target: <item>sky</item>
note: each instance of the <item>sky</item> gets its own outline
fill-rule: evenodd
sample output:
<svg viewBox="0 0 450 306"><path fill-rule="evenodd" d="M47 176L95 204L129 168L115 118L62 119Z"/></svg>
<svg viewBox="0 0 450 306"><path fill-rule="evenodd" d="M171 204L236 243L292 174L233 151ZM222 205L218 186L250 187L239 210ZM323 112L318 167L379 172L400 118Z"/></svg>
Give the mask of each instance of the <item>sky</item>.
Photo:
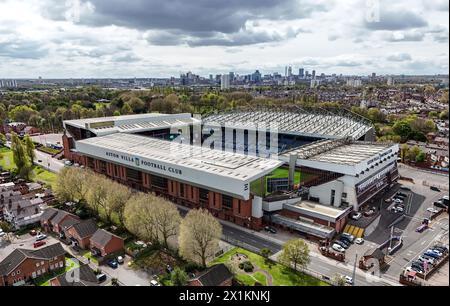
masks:
<svg viewBox="0 0 450 306"><path fill-rule="evenodd" d="M264 74L277 72L284 73L285 66L292 66L295 75L300 67L317 73L354 75L383 74L449 74L449 0L188 0L0 0L0 78L104 78L127 77L168 77L191 71L202 76L232 72L246 75L257 69Z"/></svg>

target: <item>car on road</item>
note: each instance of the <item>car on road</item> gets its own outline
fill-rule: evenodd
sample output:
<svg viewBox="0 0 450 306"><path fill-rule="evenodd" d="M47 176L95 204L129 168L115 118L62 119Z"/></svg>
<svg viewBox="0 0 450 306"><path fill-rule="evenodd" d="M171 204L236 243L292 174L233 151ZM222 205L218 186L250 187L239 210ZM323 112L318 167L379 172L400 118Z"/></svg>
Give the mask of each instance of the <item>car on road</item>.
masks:
<svg viewBox="0 0 450 306"><path fill-rule="evenodd" d="M46 241L41 240L39 241L34 242L33 247L36 248L40 247L46 244Z"/></svg>
<svg viewBox="0 0 450 306"><path fill-rule="evenodd" d="M150 283L151 286L161 286L161 285L158 281L154 280L151 280Z"/></svg>
<svg viewBox="0 0 450 306"><path fill-rule="evenodd" d="M406 186L401 185L403 186L400 186L400 189L408 191L412 190L408 187Z"/></svg>
<svg viewBox="0 0 450 306"><path fill-rule="evenodd" d="M113 259L109 260L108 259L107 264L108 266L114 269L118 268L118 264L117 260Z"/></svg>
<svg viewBox="0 0 450 306"><path fill-rule="evenodd" d="M42 163L42 159L41 161L39 158L38 163Z"/></svg>
<svg viewBox="0 0 450 306"><path fill-rule="evenodd" d="M270 226L265 226L264 229L267 233L268 232L275 234L277 233L277 230L274 228Z"/></svg>
<svg viewBox="0 0 450 306"><path fill-rule="evenodd" d="M344 276L344 278L347 284L353 285L353 278L349 276Z"/></svg>
<svg viewBox="0 0 450 306"><path fill-rule="evenodd" d="M437 192L441 192L441 191L438 187L434 186L430 186L430 190L436 191Z"/></svg>
<svg viewBox="0 0 450 306"><path fill-rule="evenodd" d="M421 224L420 226L416 228L416 232L421 233L428 228L428 225L426 224Z"/></svg>
<svg viewBox="0 0 450 306"><path fill-rule="evenodd" d="M343 252L341 253L345 252L345 249L341 246L338 244L334 243L332 246L333 249L339 252Z"/></svg>
<svg viewBox="0 0 450 306"><path fill-rule="evenodd" d="M100 274L99 274L96 276L97 280L99 283L104 282L107 278L108 277L104 274L102 273Z"/></svg>
<svg viewBox="0 0 450 306"><path fill-rule="evenodd" d="M351 219L356 220L357 220L361 219L362 215L363 214L359 212L355 212L351 215Z"/></svg>
<svg viewBox="0 0 450 306"><path fill-rule="evenodd" d="M36 237L36 241L40 241L45 239L48 237L44 234L38 234Z"/></svg>
<svg viewBox="0 0 450 306"><path fill-rule="evenodd" d="M364 243L364 239L362 238L356 238L354 242L355 242L355 243L360 245Z"/></svg>
<svg viewBox="0 0 450 306"><path fill-rule="evenodd" d="M441 208L447 208L447 207L443 202L442 200L437 200L439 201L436 201L432 204L435 206Z"/></svg>
<svg viewBox="0 0 450 306"><path fill-rule="evenodd" d="M426 211L434 214L439 212L439 210L438 210L433 207L429 207L425 210L428 210Z"/></svg>

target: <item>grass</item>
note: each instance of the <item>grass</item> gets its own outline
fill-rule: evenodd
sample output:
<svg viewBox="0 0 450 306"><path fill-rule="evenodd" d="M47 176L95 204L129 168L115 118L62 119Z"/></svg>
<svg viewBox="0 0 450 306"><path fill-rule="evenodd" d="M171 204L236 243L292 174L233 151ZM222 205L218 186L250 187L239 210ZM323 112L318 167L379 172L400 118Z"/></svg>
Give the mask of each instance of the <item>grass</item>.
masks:
<svg viewBox="0 0 450 306"><path fill-rule="evenodd" d="M246 255L254 266L269 273L272 277L272 285L277 286L328 286L328 284L314 277L282 265L281 264L268 261L262 256L240 248L234 248L211 262L211 265L222 263L227 263L231 262L231 258L237 253ZM237 269L235 277L239 281L246 285L254 285L256 281L266 285L266 276L260 272L256 272L250 275L239 269Z"/></svg>
<svg viewBox="0 0 450 306"><path fill-rule="evenodd" d="M272 178L288 178L289 176L289 169L285 168L278 168L264 178L264 181L263 192L262 192L259 179L251 183L251 191L255 194L262 194L266 195L268 194L267 189L267 179ZM302 181L306 181L309 177L307 174L303 174L302 175L300 171L295 171L294 176L294 184L298 184Z"/></svg>
<svg viewBox="0 0 450 306"><path fill-rule="evenodd" d="M50 280L65 273L75 269L79 267L79 263L70 258L66 258L65 260L66 266L47 275L39 277L35 279L34 280L35 285L38 286L50 286Z"/></svg>
<svg viewBox="0 0 450 306"><path fill-rule="evenodd" d="M90 262L95 264L98 265L99 265L99 263L96 257L92 255L93 254L89 251L87 251L81 255L85 258L90 259Z"/></svg>
<svg viewBox="0 0 450 306"><path fill-rule="evenodd" d="M32 175L31 179L34 181L38 181L42 182L47 185L53 187L57 180L57 176L56 174L44 169L39 166L33 166ZM13 160L13 155L12 150L3 148L1 153L3 158L0 161L0 166L6 171L13 171L17 168Z"/></svg>
<svg viewBox="0 0 450 306"><path fill-rule="evenodd" d="M52 155L54 155L59 153L63 150L59 150L51 148L44 146L42 146L38 148L38 150L49 154Z"/></svg>

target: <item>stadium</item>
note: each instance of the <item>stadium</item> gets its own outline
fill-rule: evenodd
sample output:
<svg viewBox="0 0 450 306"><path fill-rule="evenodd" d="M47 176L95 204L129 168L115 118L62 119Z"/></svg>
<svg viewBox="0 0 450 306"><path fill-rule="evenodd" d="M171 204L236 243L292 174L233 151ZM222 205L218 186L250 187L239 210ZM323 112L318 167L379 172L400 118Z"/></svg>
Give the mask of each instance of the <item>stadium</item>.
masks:
<svg viewBox="0 0 450 306"><path fill-rule="evenodd" d="M251 229L260 230L266 224L277 225L314 239L329 239L343 230L350 212L360 210L373 197L390 187L398 179L397 156L399 149L397 144L373 142L375 135L373 126L369 121L348 111L298 108L239 110L214 114L202 119L194 117L190 114L145 114L64 121L65 133L63 137L65 157L136 190L155 193L165 197L178 204L191 208L206 208L216 217Z"/></svg>

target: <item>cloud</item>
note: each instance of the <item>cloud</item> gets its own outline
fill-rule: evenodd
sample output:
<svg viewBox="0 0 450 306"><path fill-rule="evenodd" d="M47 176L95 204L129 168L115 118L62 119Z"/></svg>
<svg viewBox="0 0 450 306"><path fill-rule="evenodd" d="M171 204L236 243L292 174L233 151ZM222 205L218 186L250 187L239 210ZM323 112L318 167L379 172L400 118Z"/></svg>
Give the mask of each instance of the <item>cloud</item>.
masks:
<svg viewBox="0 0 450 306"><path fill-rule="evenodd" d="M20 59L39 59L45 57L48 53L48 49L42 44L38 42L32 41L11 40L3 42L0 42L0 57L6 57Z"/></svg>
<svg viewBox="0 0 450 306"><path fill-rule="evenodd" d="M397 32L392 32L388 33L387 32L383 39L389 42L414 42L421 41L425 38L425 33L422 31L395 31Z"/></svg>
<svg viewBox="0 0 450 306"><path fill-rule="evenodd" d="M397 62L410 61L412 58L410 54L406 53L396 53L398 54L393 54L389 56L386 58L388 61Z"/></svg>
<svg viewBox="0 0 450 306"><path fill-rule="evenodd" d="M397 30L401 30L424 27L428 25L428 22L423 18L417 14L410 11L405 10L391 11L385 10L381 10L379 14L379 21L372 21L364 20L364 25L367 29L372 30L391 30L389 31Z"/></svg>

